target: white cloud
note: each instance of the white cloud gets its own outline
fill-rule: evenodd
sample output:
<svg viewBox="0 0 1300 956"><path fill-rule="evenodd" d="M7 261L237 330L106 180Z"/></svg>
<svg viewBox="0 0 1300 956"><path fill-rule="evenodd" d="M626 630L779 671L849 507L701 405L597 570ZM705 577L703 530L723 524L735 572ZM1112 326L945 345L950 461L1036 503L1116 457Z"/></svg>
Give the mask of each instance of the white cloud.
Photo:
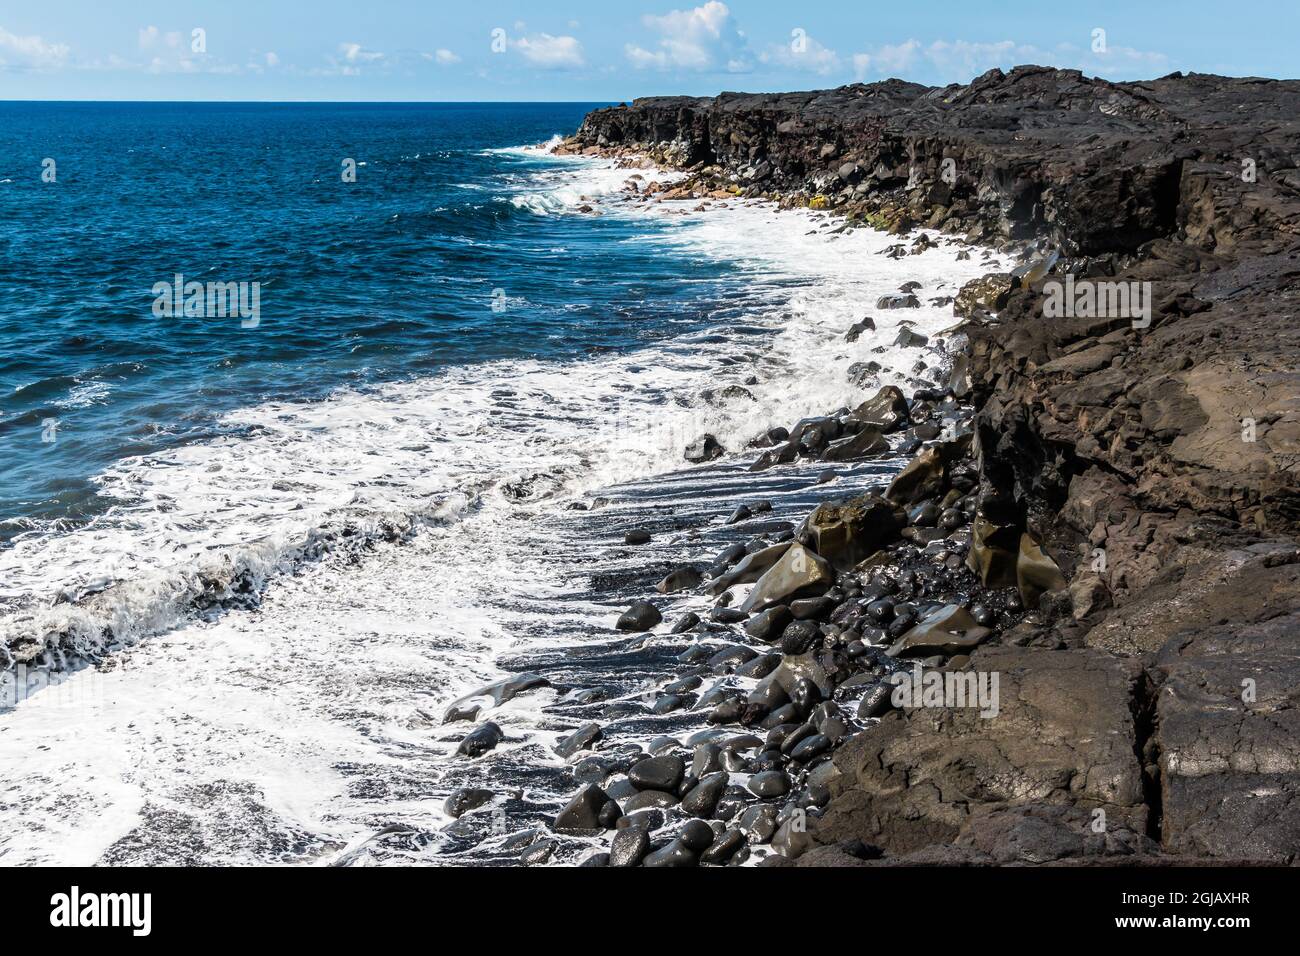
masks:
<svg viewBox="0 0 1300 956"><path fill-rule="evenodd" d="M1121 46L1110 46L1106 53L1095 53L1089 50L1081 50L1067 45L1057 48L1061 55L1072 59L1074 67L1092 75L1102 75L1114 78L1137 78L1146 79L1156 75L1170 72L1170 59L1166 54Z"/></svg>
<svg viewBox="0 0 1300 956"><path fill-rule="evenodd" d="M204 71L189 57L172 58L154 57L146 67L147 72L156 74L171 73L222 72L214 67Z"/></svg>
<svg viewBox="0 0 1300 956"><path fill-rule="evenodd" d="M993 42L941 41L933 42L925 51L926 58L943 79L952 82L964 82L996 67L1012 67L1019 64L1045 62L1041 54L1032 46L1018 44L1010 40Z"/></svg>
<svg viewBox="0 0 1300 956"><path fill-rule="evenodd" d="M585 55L581 42L571 36L554 36L545 33L541 33L515 40L511 45L533 65L553 69L560 69L581 67L585 65Z"/></svg>
<svg viewBox="0 0 1300 956"><path fill-rule="evenodd" d="M855 73L859 80L894 76L946 83L967 82L993 68L1009 69L1018 65L1031 64L1078 70L1094 75L1145 77L1168 70L1168 57L1161 53L1145 52L1126 47L1110 47L1106 54L1098 54L1067 44L1048 50L1010 40L990 42L953 41L937 40L926 46L914 38L899 44L882 46L872 51L855 54L853 58Z"/></svg>
<svg viewBox="0 0 1300 956"><path fill-rule="evenodd" d="M264 58L266 66L272 68L279 66L280 62L278 55L273 51L271 51L266 53Z"/></svg>
<svg viewBox="0 0 1300 956"><path fill-rule="evenodd" d="M701 6L688 10L675 10L661 16L648 15L642 18L645 25L659 35L655 50L628 43L624 48L630 62L639 69L679 69L703 71L722 69L737 73L749 68L744 34L737 28L727 5L719 0L710 0Z"/></svg>
<svg viewBox="0 0 1300 956"><path fill-rule="evenodd" d="M822 75L831 74L840 68L840 57L835 51L828 48L811 36L801 33L792 37L791 42L772 46L759 55L760 61L767 65L774 65L793 70L813 72Z"/></svg>
<svg viewBox="0 0 1300 956"><path fill-rule="evenodd" d="M181 45L183 37L179 31L169 31L165 33L153 24L138 30L138 46L143 51L158 49L164 46L171 49L178 49Z"/></svg>
<svg viewBox="0 0 1300 956"><path fill-rule="evenodd" d="M435 61L442 65L452 65L461 61L461 57L450 50L441 48L435 51L434 56Z"/></svg>
<svg viewBox="0 0 1300 956"><path fill-rule="evenodd" d="M38 35L22 36L11 33L0 26L0 65L14 65L25 67L43 68L60 66L67 60L71 48L66 44L48 42Z"/></svg>
<svg viewBox="0 0 1300 956"><path fill-rule="evenodd" d="M881 75L895 75L908 72L914 67L921 45L918 40L908 40L901 44L884 46L871 53L859 53L854 55L853 60L856 75L861 80L872 74Z"/></svg>
<svg viewBox="0 0 1300 956"><path fill-rule="evenodd" d="M367 50L358 43L349 42L339 44L339 51L347 63L354 64L363 64L381 61L385 58L385 53Z"/></svg>

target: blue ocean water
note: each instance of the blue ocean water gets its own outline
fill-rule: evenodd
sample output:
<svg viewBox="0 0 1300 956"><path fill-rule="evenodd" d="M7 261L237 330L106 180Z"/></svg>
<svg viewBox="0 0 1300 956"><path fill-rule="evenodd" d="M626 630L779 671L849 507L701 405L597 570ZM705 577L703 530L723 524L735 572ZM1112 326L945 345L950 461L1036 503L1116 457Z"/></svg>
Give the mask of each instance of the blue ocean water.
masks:
<svg viewBox="0 0 1300 956"><path fill-rule="evenodd" d="M450 366L526 357L557 359L630 348L706 321L726 291L727 264L642 241L671 226L662 221L546 214L548 162L505 149L573 131L593 104L497 105L142 104L0 103L0 548L19 534L73 528L114 504L93 479L118 461L218 437L225 412L270 401L311 399L346 385L360 388L425 376ZM153 287L179 273L188 280L261 283L260 324L244 329L238 317L155 317ZM343 163L356 162L356 182L343 182ZM52 159L55 182L44 182L45 159Z"/></svg>
<svg viewBox="0 0 1300 956"><path fill-rule="evenodd" d="M573 663L561 684L622 692L648 676L611 629L627 593L682 561L711 561L723 522L740 500L772 499L774 521L799 520L815 498L877 484L899 461L850 462L828 487L819 462L752 475L747 469L769 428L861 402L883 383L916 389L945 375L946 298L991 266L945 243L922 256L890 257L898 237L843 226L823 213L719 195L667 201L648 185L675 175L649 166L521 148L575 128L588 106L312 106L0 104L0 781L0 857L6 864L294 863L467 858L444 808L452 787L528 788L526 826L536 826L534 808L570 799L568 778L530 756L550 752L576 698L554 689L491 710L509 735L498 777L472 778L441 715L449 703L542 660ZM193 282L261 283L256 328L233 315L155 315L155 287L180 273ZM875 313L876 327L848 343L844 332L904 282L920 282L922 308ZM696 469L682 451L704 433L728 450L721 460ZM391 820L421 835L389 846L374 830ZM893 347L903 327L930 337L926 349ZM625 547L628 527L653 528L649 547ZM342 181L343 160L356 160L357 182ZM43 159L54 159L57 181L42 182ZM502 859L493 838L475 860ZM713 599L696 594L691 609L706 615Z"/></svg>

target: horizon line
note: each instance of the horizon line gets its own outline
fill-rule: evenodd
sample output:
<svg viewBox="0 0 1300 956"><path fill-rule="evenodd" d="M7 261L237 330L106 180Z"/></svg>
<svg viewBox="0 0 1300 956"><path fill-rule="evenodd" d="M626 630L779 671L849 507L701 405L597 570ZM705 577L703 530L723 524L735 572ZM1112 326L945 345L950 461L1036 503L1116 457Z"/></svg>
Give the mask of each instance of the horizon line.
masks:
<svg viewBox="0 0 1300 956"><path fill-rule="evenodd" d="M156 104L179 105L214 104L225 105L256 104L275 105L316 104L327 105L587 105L599 103L629 103L642 97L617 99L536 100L428 100L406 99L379 100L365 99L350 100L284 99L124 99L102 98L57 99L53 98L21 99L0 98L0 105L9 104Z"/></svg>

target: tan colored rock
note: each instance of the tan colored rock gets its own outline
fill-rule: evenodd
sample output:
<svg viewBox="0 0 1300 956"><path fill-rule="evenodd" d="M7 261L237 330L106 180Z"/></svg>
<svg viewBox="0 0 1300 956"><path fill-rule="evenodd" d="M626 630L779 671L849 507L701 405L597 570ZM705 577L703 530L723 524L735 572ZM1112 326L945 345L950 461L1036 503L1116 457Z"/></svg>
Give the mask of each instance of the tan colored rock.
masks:
<svg viewBox="0 0 1300 956"><path fill-rule="evenodd" d="M885 496L890 500L905 505L913 504L925 498L938 497L948 489L948 466L964 456L972 440L972 436L964 435L953 441L931 445L915 457L892 482Z"/></svg>
<svg viewBox="0 0 1300 956"><path fill-rule="evenodd" d="M756 582L786 554L792 546L792 542L784 542L748 555L729 571L710 583L708 591L716 595L736 585Z"/></svg>
<svg viewBox="0 0 1300 956"><path fill-rule="evenodd" d="M1016 567L1017 583L1024 603L1027 608L1035 607L1041 595L1047 592L1059 590L1066 587L1066 581L1055 561L1043 551L1038 542L1029 534L1023 534L1020 539L1019 549Z"/></svg>
<svg viewBox="0 0 1300 956"><path fill-rule="evenodd" d="M800 544L793 544L780 560L760 578L741 609L746 613L762 610L775 604L784 603L796 597L828 588L834 583L835 573L828 562Z"/></svg>
<svg viewBox="0 0 1300 956"><path fill-rule="evenodd" d="M890 657L927 657L937 654L948 656L968 653L992 637L992 630L979 626L966 608L959 605L949 605L932 613L901 637L887 652Z"/></svg>
<svg viewBox="0 0 1300 956"><path fill-rule="evenodd" d="M838 568L848 569L870 556L895 539L907 522L906 512L903 508L876 495L865 495L845 503L833 502L821 505L809 518L806 524L812 546L817 553Z"/></svg>
<svg viewBox="0 0 1300 956"><path fill-rule="evenodd" d="M997 525L982 517L977 517L973 523L971 543L967 559L967 565L985 587L994 588L1017 586L1018 532L1014 527Z"/></svg>
<svg viewBox="0 0 1300 956"><path fill-rule="evenodd" d="M959 292L953 306L954 315L964 318L971 318L979 311L995 313L1004 306L1015 284L1009 273L992 273L967 283Z"/></svg>

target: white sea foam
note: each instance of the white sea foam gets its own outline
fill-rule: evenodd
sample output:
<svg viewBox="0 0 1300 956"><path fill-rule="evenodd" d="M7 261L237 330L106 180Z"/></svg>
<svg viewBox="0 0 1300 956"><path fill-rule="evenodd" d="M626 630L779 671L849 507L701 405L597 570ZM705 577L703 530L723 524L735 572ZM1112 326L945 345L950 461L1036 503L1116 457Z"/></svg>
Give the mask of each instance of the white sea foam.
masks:
<svg viewBox="0 0 1300 956"><path fill-rule="evenodd" d="M953 324L949 306L882 312L869 306L910 279L921 282L920 298L951 295L988 265L957 261L950 246L898 261L879 254L898 240L866 229L830 237L818 215L741 202L698 214L691 203L632 204L614 198L629 172L605 161L571 160L536 170L532 191L559 208L606 189L605 214L634 217L673 214L673 228L650 241L738 263L750 291L741 316L727 318L714 335L690 334L630 353L566 362L511 361L447 370L429 379L362 392L340 391L323 402L267 404L228 415L231 437L121 463L98 481L121 505L70 534L21 536L0 558L4 596L23 599L65 592L68 602L27 607L0 622L2 636L62 634L69 649L98 654L107 626L122 641L171 630L0 714L0 777L10 787L0 819L0 862L94 863L118 838L164 817L192 837L203 862L267 862L265 851L234 837L241 828L302 835L301 860L326 860L379 826L375 801L358 795L353 767L396 788L381 801L387 820L410 819L421 827L447 822L437 801L391 782L390 776L440 780L437 760L449 752L430 716L469 687L498 675L495 659L515 642L509 620L485 609L484 589L513 589L521 602L553 599L564 587L529 557L546 544L530 538L538 516L612 483L679 468L683 445L706 430L734 450L765 429L864 398L846 377L850 363L877 360L883 385L904 380L923 351L888 349L904 320L929 336ZM242 581L256 590L271 583L261 608L230 612L214 623L185 623L214 584ZM543 737L545 693L510 703L493 719ZM406 545L382 544L357 564L322 547L381 533L419 530ZM752 396L713 405L697 400L702 390L739 382L753 372ZM850 346L843 332L867 313L878 327ZM117 585L79 601L77 588L106 579ZM113 858L151 861L128 842ZM185 846L149 850L183 860ZM285 577L318 552L327 560ZM605 611L577 606L573 616Z"/></svg>

